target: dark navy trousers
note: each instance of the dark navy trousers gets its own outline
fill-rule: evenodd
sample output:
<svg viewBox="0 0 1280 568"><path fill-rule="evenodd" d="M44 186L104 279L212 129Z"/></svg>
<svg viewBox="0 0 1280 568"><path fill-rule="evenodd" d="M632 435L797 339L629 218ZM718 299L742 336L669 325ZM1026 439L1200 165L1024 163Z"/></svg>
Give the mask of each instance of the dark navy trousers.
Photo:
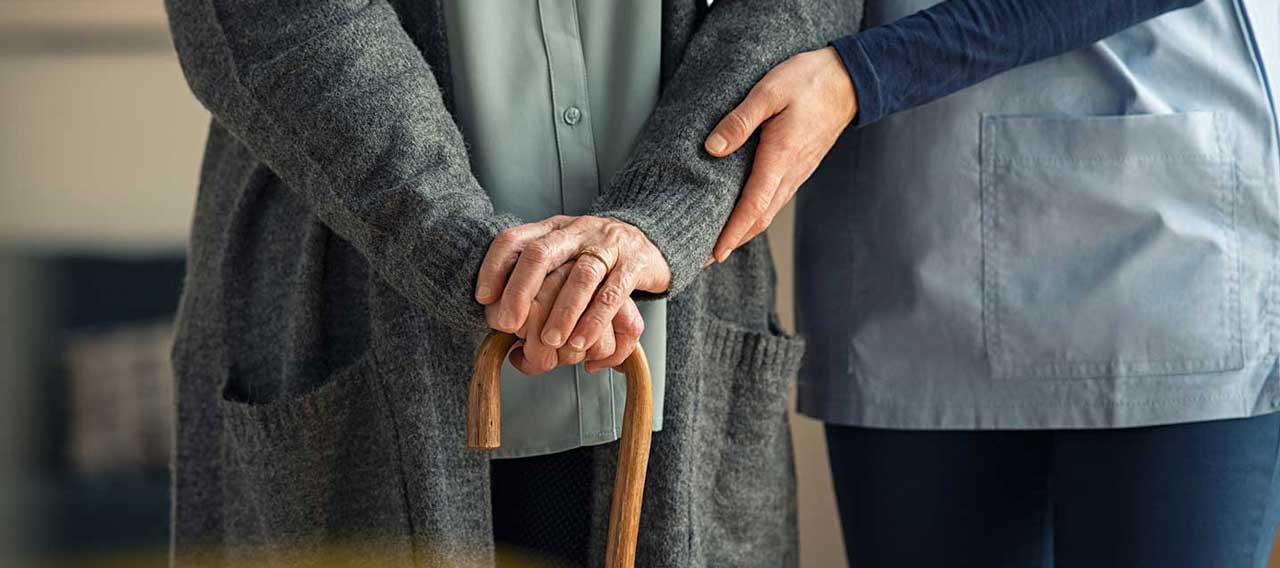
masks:
<svg viewBox="0 0 1280 568"><path fill-rule="evenodd" d="M1280 519L1280 413L1251 418L1131 429L1016 431L903 431L827 425L827 442L850 568L974 567L979 568L1264 568Z"/></svg>

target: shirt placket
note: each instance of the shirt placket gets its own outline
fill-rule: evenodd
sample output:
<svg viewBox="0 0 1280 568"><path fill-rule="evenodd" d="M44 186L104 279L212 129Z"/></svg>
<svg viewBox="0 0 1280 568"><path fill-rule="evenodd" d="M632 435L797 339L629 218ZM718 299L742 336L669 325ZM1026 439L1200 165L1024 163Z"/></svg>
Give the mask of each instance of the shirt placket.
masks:
<svg viewBox="0 0 1280 568"><path fill-rule="evenodd" d="M585 213L599 192L598 173L586 74L586 68L575 0L539 0L539 11L548 66L556 149L559 158L561 207L564 214L577 215ZM578 400L580 436L585 440L597 440L614 436L614 388L608 370L589 376L579 364L574 370Z"/></svg>

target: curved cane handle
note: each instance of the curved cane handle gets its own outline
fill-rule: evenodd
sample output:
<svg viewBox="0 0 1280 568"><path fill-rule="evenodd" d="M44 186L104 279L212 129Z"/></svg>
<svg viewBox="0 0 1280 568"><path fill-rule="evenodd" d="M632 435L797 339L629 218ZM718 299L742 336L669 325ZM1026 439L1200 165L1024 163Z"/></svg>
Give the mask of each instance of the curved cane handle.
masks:
<svg viewBox="0 0 1280 568"><path fill-rule="evenodd" d="M650 369L642 348L638 344L636 350L621 364L627 379L627 394L614 489L611 506L605 565L609 568L633 568L638 535L640 514L652 432L652 394ZM515 339L512 335L494 331L483 342L477 355L469 389L466 431L467 446L473 448L492 449L500 446L500 375L503 362Z"/></svg>

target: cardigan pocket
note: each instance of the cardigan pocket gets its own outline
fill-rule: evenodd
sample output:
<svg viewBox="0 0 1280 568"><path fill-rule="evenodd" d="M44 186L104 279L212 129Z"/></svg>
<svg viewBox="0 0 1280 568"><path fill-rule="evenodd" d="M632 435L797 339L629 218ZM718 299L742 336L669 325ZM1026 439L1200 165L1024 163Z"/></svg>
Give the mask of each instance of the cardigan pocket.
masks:
<svg viewBox="0 0 1280 568"><path fill-rule="evenodd" d="M382 386L367 356L329 376L322 387L298 397L261 404L246 404L224 396L218 403L226 437L223 452L224 521L228 553L243 565L266 562L313 565L340 564L354 559L392 566L412 564L410 529L395 429Z"/></svg>
<svg viewBox="0 0 1280 568"><path fill-rule="evenodd" d="M997 378L1099 378L1215 372L1243 367L1238 291L1239 269L1235 203L1234 159L1226 117L1216 112L1106 117L984 117L981 126L983 278L983 308L987 355Z"/></svg>
<svg viewBox="0 0 1280 568"><path fill-rule="evenodd" d="M717 566L784 566L796 563L795 484L786 402L791 379L798 370L805 343L800 338L783 333L775 324L769 331L751 330L707 315L703 323L703 348L708 351L707 364L699 379L697 398L697 458L694 468L694 533L706 558L700 565Z"/></svg>

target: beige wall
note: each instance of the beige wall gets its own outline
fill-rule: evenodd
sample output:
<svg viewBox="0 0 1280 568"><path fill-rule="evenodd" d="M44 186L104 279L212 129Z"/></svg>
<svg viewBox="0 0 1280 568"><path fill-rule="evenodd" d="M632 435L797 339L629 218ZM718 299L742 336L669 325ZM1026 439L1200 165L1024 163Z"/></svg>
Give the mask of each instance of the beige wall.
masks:
<svg viewBox="0 0 1280 568"><path fill-rule="evenodd" d="M0 59L0 147L0 241L84 248L145 249L182 247L189 226L207 115L187 90L170 52L85 55L64 54L13 54Z"/></svg>
<svg viewBox="0 0 1280 568"><path fill-rule="evenodd" d="M159 0L8 0L0 5L0 125L0 242L126 250L182 247L189 223L207 114L188 93L171 49Z"/></svg>
<svg viewBox="0 0 1280 568"><path fill-rule="evenodd" d="M805 568L838 568L846 565L843 545L835 504L821 423L792 413L791 425L796 457L801 545L801 566ZM793 254L794 204L787 206L778 216L768 233L779 276L778 299L779 311L785 325L790 329L795 330L793 293L795 277Z"/></svg>

